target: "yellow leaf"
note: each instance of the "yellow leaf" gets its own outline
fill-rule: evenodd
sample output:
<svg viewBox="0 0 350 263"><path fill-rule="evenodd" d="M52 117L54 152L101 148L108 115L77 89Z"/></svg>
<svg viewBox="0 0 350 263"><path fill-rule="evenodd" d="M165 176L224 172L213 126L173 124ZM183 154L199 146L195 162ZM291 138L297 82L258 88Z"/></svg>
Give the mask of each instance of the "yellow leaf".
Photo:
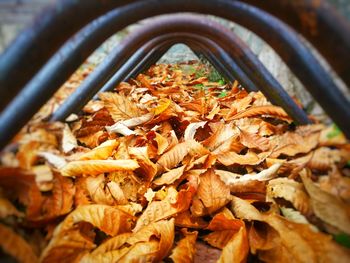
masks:
<svg viewBox="0 0 350 263"><path fill-rule="evenodd" d="M170 100L165 98L158 100L158 106L150 110L154 115L158 115L165 111L171 104L173 102Z"/></svg>
<svg viewBox="0 0 350 263"><path fill-rule="evenodd" d="M133 160L85 160L81 161L72 161L62 168L61 172L63 176L75 176L90 175L95 176L101 174L101 173L112 172L120 170L134 170L139 167L138 163Z"/></svg>
<svg viewBox="0 0 350 263"><path fill-rule="evenodd" d="M79 160L104 160L111 156L116 147L119 145L119 142L115 140L107 140L97 147L88 152L84 154L79 157Z"/></svg>

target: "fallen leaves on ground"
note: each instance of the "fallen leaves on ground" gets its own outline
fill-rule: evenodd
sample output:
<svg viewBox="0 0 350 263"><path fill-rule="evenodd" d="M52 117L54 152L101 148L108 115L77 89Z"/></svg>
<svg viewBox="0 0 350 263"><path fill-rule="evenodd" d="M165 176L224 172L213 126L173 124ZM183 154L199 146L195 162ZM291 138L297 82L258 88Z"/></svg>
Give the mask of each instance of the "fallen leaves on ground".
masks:
<svg viewBox="0 0 350 263"><path fill-rule="evenodd" d="M71 115L65 123L47 123L43 121L79 81L77 74L84 78L89 70L76 73L57 95L29 122L6 152L1 153L0 186L0 245L3 252L21 262L200 262L245 262L249 259L270 262L350 262L350 250L338 243L334 237L350 234L350 145L337 127L320 124L294 127L292 120L282 108L270 104L260 92L247 92L236 82L232 85L214 81L197 72L207 72L204 65L197 63L171 65L159 64L127 83L123 82L112 91L99 94L100 100L90 101L79 115Z"/></svg>

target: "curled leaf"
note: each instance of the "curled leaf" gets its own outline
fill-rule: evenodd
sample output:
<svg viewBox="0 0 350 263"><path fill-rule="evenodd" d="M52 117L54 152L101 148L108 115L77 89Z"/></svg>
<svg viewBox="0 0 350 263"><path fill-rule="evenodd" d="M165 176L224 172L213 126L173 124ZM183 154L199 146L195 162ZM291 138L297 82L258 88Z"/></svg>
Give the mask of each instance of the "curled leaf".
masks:
<svg viewBox="0 0 350 263"><path fill-rule="evenodd" d="M136 161L132 160L86 160L82 161L73 161L69 163L61 169L62 176L80 176L84 174L95 176L102 173L118 171L119 170L134 170L139 167L138 163Z"/></svg>
<svg viewBox="0 0 350 263"><path fill-rule="evenodd" d="M269 199L274 199L282 198L292 203L295 208L304 214L307 214L310 210L310 202L309 198L306 193L302 184L291 179L283 178L278 178L272 180L268 182L267 189L267 195Z"/></svg>
<svg viewBox="0 0 350 263"><path fill-rule="evenodd" d="M348 234L350 234L350 218L349 207L344 203L331 194L324 191L315 185L310 178L308 178L306 174L302 172L301 177L306 189L311 198L311 203L313 210L317 217L318 217L327 223L335 227ZM337 211L336 213L333 211Z"/></svg>

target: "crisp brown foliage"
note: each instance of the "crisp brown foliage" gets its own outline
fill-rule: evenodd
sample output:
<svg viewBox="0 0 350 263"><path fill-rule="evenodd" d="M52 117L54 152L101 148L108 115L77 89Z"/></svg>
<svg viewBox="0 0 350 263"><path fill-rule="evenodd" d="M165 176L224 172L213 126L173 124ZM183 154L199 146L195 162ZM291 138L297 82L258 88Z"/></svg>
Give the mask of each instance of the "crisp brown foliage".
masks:
<svg viewBox="0 0 350 263"><path fill-rule="evenodd" d="M242 262L252 259L265 262L350 262L350 251L336 242L332 236L350 234L350 183L349 176L350 144L336 127L317 124L296 127L291 124L291 119L282 108L270 104L261 92L246 92L236 80L232 85L209 81L206 76L196 76L195 72L208 73L205 65L194 63L173 65L157 64L133 80L121 83L111 92L99 93L100 100L90 101L79 115L72 114L65 123L48 123L44 121L57 106L91 71L86 69L75 74L16 137L12 146L0 154L0 245L3 252L22 262Z"/></svg>

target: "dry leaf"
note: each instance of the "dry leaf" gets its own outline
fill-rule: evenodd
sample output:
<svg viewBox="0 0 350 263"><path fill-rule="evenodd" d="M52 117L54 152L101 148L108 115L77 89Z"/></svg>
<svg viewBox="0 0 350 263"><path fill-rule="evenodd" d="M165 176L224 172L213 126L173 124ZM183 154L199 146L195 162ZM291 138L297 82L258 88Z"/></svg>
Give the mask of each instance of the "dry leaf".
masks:
<svg viewBox="0 0 350 263"><path fill-rule="evenodd" d="M129 119L134 117L138 117L142 115L142 113L139 109L136 104L132 102L126 97L125 96L110 92L106 92L102 93L99 93L99 98L103 101L105 106L111 115L114 121Z"/></svg>
<svg viewBox="0 0 350 263"><path fill-rule="evenodd" d="M235 234L223 249L222 254L219 259L218 262L238 262L236 263L246 262L249 251L249 247L248 242L245 226L242 226L239 231Z"/></svg>
<svg viewBox="0 0 350 263"><path fill-rule="evenodd" d="M350 234L350 218L349 207L344 203L338 199L334 196L322 190L314 184L310 178L304 173L302 173L301 176L305 187L311 199L311 205L314 212L317 217L329 224L335 227L348 234Z"/></svg>
<svg viewBox="0 0 350 263"><path fill-rule="evenodd" d="M28 263L35 263L39 261L32 248L21 236L17 234L9 228L2 224L0 224L0 236L2 237L0 240L0 246L4 252L10 255L14 258L19 262Z"/></svg>
<svg viewBox="0 0 350 263"><path fill-rule="evenodd" d="M266 105L268 106L253 106L245 110L238 113L230 118L231 120L235 120L248 117L263 116L270 116L275 118L279 118L286 121L291 122L291 119L284 110L280 107L271 105Z"/></svg>
<svg viewBox="0 0 350 263"><path fill-rule="evenodd" d="M98 175L102 173L112 172L120 170L134 170L139 167L138 163L136 161L132 160L86 160L81 161L73 161L69 163L61 169L62 176L75 176L90 175L94 176Z"/></svg>
<svg viewBox="0 0 350 263"><path fill-rule="evenodd" d="M62 149L64 153L67 153L71 151L78 146L76 137L75 137L67 124L66 124L63 130L62 143Z"/></svg>
<svg viewBox="0 0 350 263"><path fill-rule="evenodd" d="M267 138L259 136L258 134L250 133L243 130L241 130L240 133L240 142L245 146L249 148L256 149L258 149L262 151L266 151L269 150L270 146L269 140Z"/></svg>
<svg viewBox="0 0 350 263"><path fill-rule="evenodd" d="M115 140L107 140L97 147L86 153L85 153L79 157L79 160L104 160L110 157L115 149L119 144L119 142Z"/></svg>
<svg viewBox="0 0 350 263"><path fill-rule="evenodd" d="M163 154L159 159L157 162L159 168L158 169L158 173L159 173L164 170L168 170L175 167L178 164L182 161L187 154L201 156L210 152L199 143L193 140L190 140L176 145L171 149Z"/></svg>
<svg viewBox="0 0 350 263"><path fill-rule="evenodd" d="M183 166L170 170L170 171L163 174L152 182L156 185L162 185L166 184L168 185L173 183L182 176L186 167L184 164Z"/></svg>
<svg viewBox="0 0 350 263"><path fill-rule="evenodd" d="M18 211L16 207L8 200L0 197L0 219L5 218L9 216L24 217L24 215L22 212Z"/></svg>
<svg viewBox="0 0 350 263"><path fill-rule="evenodd" d="M310 202L309 198L306 193L302 184L291 179L283 178L278 178L272 180L268 182L267 189L267 200L282 198L291 203L298 210L303 214L307 214L310 210Z"/></svg>
<svg viewBox="0 0 350 263"><path fill-rule="evenodd" d="M203 203L209 214L211 214L225 205L230 201L230 191L229 187L224 184L220 179L218 175L217 176L211 168L208 171L200 176L200 183L197 192L199 198Z"/></svg>
<svg viewBox="0 0 350 263"><path fill-rule="evenodd" d="M246 154L242 155L238 154L234 152L229 152L217 155L218 160L223 164L227 166L235 164L244 165L257 165L264 161L270 154L269 152L265 152L263 153L257 154L249 150Z"/></svg>
<svg viewBox="0 0 350 263"><path fill-rule="evenodd" d="M183 238L178 242L176 246L172 251L170 257L175 263L178 262L180 263L185 262L193 262L195 254L195 245L198 233L199 232L193 231L195 232L189 232L185 230L181 232L184 234L184 238Z"/></svg>

